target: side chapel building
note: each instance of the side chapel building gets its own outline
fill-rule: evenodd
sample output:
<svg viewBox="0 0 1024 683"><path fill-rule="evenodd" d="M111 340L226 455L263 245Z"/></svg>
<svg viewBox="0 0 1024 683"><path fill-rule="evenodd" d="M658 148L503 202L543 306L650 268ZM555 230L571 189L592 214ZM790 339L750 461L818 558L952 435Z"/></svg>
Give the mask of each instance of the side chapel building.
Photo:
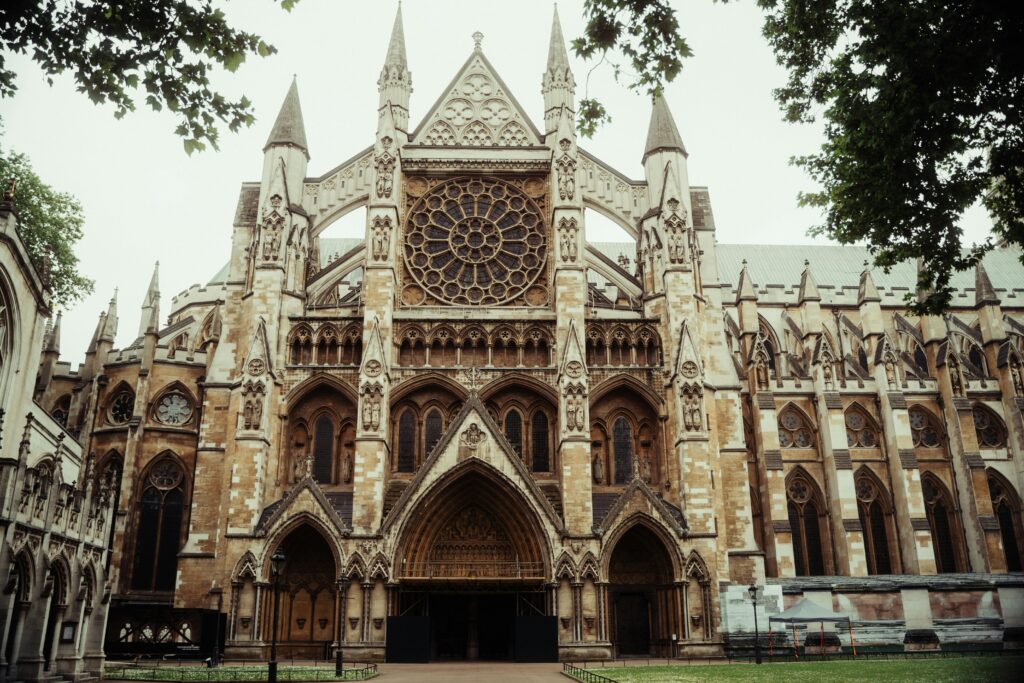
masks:
<svg viewBox="0 0 1024 683"><path fill-rule="evenodd" d="M1022 495L1024 488L1024 275L1017 250L997 249L969 276L957 276L953 307L945 317L912 317L903 297L917 282L913 263L873 274L857 247L718 245L708 189L690 184L685 147L664 99L655 100L642 156L643 180L631 179L578 146L573 78L556 13L542 82L543 122L537 127L482 52L480 41L433 106L411 126L411 79L399 12L379 80L379 123L371 145L321 175L312 175L297 89L293 82L266 144L260 178L241 185L229 263L212 280L176 296L167 324L161 321L155 272L134 343L115 350L116 302L101 316L85 362L76 372L59 360L55 329L45 346L35 399L70 430L99 471L117 475L106 652L120 655L221 645L229 656L266 657L272 628L271 555L286 551L278 630L287 656L328 656L341 644L350 660L420 655L429 658L524 658L532 648L568 659L641 654L715 654L751 643L750 583L766 585L761 611L778 612L803 596L852 615L864 642L931 646L960 640L1020 643L1024 626ZM635 244L592 243L585 238L588 211L608 217L635 239ZM365 240L320 240L321 232L346 213L366 208ZM4 454L23 425L6 422Z"/></svg>

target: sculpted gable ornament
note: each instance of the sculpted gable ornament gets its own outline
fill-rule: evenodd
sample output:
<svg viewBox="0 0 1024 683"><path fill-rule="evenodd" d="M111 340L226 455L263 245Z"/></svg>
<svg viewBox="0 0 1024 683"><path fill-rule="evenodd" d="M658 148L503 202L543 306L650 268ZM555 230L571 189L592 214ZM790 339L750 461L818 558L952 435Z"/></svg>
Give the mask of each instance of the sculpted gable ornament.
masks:
<svg viewBox="0 0 1024 683"><path fill-rule="evenodd" d="M375 261L382 262L387 261L390 250L390 244L392 225L390 217L386 216L374 216L371 226L372 238L372 256Z"/></svg>
<svg viewBox="0 0 1024 683"><path fill-rule="evenodd" d="M374 162L376 174L376 194L378 198L390 198L393 192L394 174L396 166L396 158L389 152L394 140L390 137L385 135L380 142L381 151L375 158Z"/></svg>
<svg viewBox="0 0 1024 683"><path fill-rule="evenodd" d="M481 443L487 439L486 433L480 429L476 422L470 424L468 428L460 436L460 442L467 447L470 451L475 452Z"/></svg>
<svg viewBox="0 0 1024 683"><path fill-rule="evenodd" d="M575 177L577 161L569 155L572 145L571 139L563 138L559 143L559 147L561 154L556 162L556 167L559 198L563 200L573 200L575 196L575 188L576 182Z"/></svg>

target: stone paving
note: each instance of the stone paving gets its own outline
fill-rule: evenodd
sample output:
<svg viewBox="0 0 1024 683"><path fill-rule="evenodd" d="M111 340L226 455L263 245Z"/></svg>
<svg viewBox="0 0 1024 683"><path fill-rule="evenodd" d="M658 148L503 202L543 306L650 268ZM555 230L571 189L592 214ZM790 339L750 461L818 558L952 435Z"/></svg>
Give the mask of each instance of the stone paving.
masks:
<svg viewBox="0 0 1024 683"><path fill-rule="evenodd" d="M561 681L568 681L561 673L561 663L526 664L506 662L457 662L453 663L408 664L379 664L380 675L379 680L383 683L434 681L449 683L474 682L519 682L523 683Z"/></svg>

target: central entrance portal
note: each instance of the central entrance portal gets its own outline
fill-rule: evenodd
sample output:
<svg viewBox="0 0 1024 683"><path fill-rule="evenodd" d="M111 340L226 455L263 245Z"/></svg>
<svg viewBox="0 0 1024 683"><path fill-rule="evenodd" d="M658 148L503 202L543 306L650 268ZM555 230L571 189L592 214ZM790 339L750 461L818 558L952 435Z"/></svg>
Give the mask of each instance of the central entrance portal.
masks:
<svg viewBox="0 0 1024 683"><path fill-rule="evenodd" d="M403 590L400 595L401 616L390 617L388 624L388 660L396 661L555 661L557 657L557 626L555 618L545 615L546 595L542 590L530 589L514 591L478 589L471 587L464 590Z"/></svg>

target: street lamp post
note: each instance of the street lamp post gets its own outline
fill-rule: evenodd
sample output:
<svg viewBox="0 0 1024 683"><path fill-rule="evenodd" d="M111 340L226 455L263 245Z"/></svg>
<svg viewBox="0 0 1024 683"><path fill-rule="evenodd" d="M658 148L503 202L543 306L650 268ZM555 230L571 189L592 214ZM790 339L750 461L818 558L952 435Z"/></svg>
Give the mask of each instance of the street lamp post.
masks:
<svg viewBox="0 0 1024 683"><path fill-rule="evenodd" d="M268 683L277 683L277 660L276 653L278 626L279 604L279 590L280 578L284 570L286 559L283 549L279 547L271 558L271 567L273 590L273 603L272 634L270 660L268 664Z"/></svg>
<svg viewBox="0 0 1024 683"><path fill-rule="evenodd" d="M756 664L762 664L761 653L759 643L759 631L757 615L757 606L758 588L755 582L748 587L748 592L752 601L754 613L755 639L754 643L755 657Z"/></svg>

